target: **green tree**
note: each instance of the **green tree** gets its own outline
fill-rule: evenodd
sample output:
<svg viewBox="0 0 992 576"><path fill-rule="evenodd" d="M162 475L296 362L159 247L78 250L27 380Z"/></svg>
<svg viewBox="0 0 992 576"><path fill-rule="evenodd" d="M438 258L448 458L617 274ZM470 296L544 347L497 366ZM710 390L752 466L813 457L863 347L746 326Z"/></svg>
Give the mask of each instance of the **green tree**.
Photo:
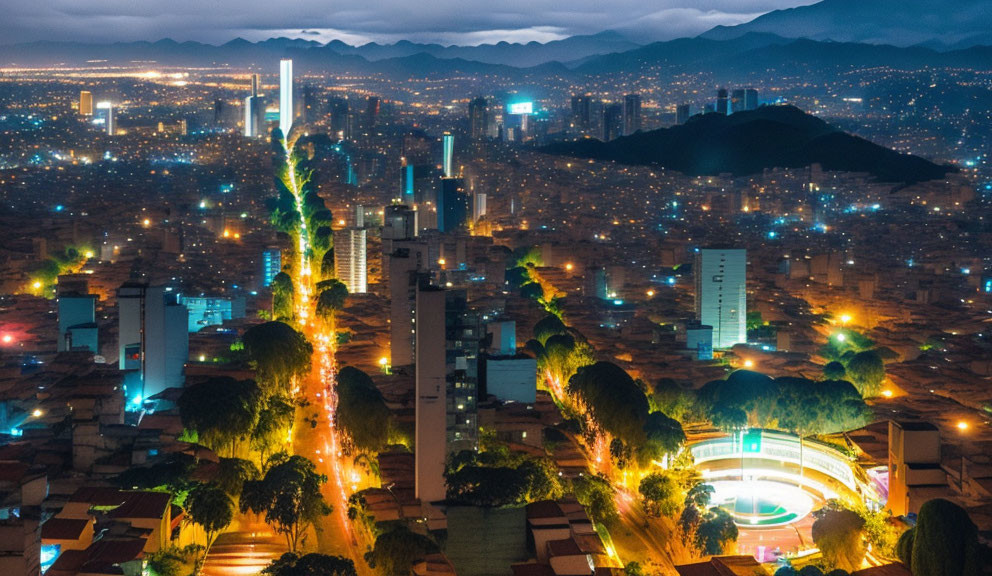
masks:
<svg viewBox="0 0 992 576"><path fill-rule="evenodd" d="M253 326L244 333L243 339L245 351L263 386L267 397L277 393L289 395L294 378L304 376L310 371L311 365L312 346L302 334L283 322L273 321Z"/></svg>
<svg viewBox="0 0 992 576"><path fill-rule="evenodd" d="M346 432L357 449L364 452L377 453L385 447L389 439L392 426L392 415L382 395L369 376L356 368L348 366L341 369L337 374L336 385L338 401L335 413L336 421L342 429Z"/></svg>
<svg viewBox="0 0 992 576"><path fill-rule="evenodd" d="M535 339L539 341L544 346L549 338L556 335L568 335L568 329L557 315L550 314L546 316L535 325L533 331ZM540 295L543 295L543 291Z"/></svg>
<svg viewBox="0 0 992 576"><path fill-rule="evenodd" d="M812 536L815 543L821 552L825 563L828 568L852 571L859 569L865 556L864 535L865 520L854 511L842 509L825 508L815 514L816 518L812 526Z"/></svg>
<svg viewBox="0 0 992 576"><path fill-rule="evenodd" d="M920 508L912 546L911 567L914 576L978 576L981 572L982 553L978 539L977 529L965 510L953 502L943 499L934 499L926 502Z"/></svg>
<svg viewBox="0 0 992 576"><path fill-rule="evenodd" d="M272 315L278 320L284 319L291 320L294 316L294 288L292 278L285 272L280 272L272 278L271 287L273 298L273 308Z"/></svg>
<svg viewBox="0 0 992 576"><path fill-rule="evenodd" d="M885 377L885 370L884 363L877 351L871 350L857 353L847 362L846 369L847 375L863 396L867 398L878 396Z"/></svg>
<svg viewBox="0 0 992 576"><path fill-rule="evenodd" d="M532 340L527 343L533 343L532 348L537 351L538 368L543 377L552 380L560 385L565 385L580 367L592 364L594 361L591 348L587 343L577 342L570 334L557 334L547 338L543 346L536 340Z"/></svg>
<svg viewBox="0 0 992 576"><path fill-rule="evenodd" d="M712 555L721 554L731 544L737 540L738 530L731 515L725 510L719 507L712 507L704 516L696 533L696 546L704 555Z"/></svg>
<svg viewBox="0 0 992 576"><path fill-rule="evenodd" d="M257 514L265 514L265 521L277 532L285 535L290 552L296 552L307 529L321 518L331 512L331 507L324 501L320 488L327 480L326 476L318 473L311 461L301 456L293 455L270 467L261 480L245 481L239 506L242 512L252 511Z"/></svg>
<svg viewBox="0 0 992 576"><path fill-rule="evenodd" d="M320 290L317 302L316 309L317 315L325 321L330 321L336 311L341 310L344 306L348 295L348 291L346 285L338 280L333 279L321 282L318 288Z"/></svg>
<svg viewBox="0 0 992 576"><path fill-rule="evenodd" d="M409 574L413 564L430 554L438 552L439 548L435 542L427 537L413 532L403 525L396 525L393 529L380 535L376 540L373 549L365 554L365 558L370 567L378 569L381 574L396 575Z"/></svg>
<svg viewBox="0 0 992 576"><path fill-rule="evenodd" d="M255 464L248 460L237 458L220 458L218 464L218 469L217 474L214 480L215 484L233 499L239 498L245 482L249 480L255 480L260 476L260 472Z"/></svg>
<svg viewBox="0 0 992 576"><path fill-rule="evenodd" d="M671 456L677 453L685 443L686 437L681 425L675 420L660 412L652 412L647 417L643 427L645 440L635 451L639 465L643 467L654 461L660 461L667 455Z"/></svg>
<svg viewBox="0 0 992 576"><path fill-rule="evenodd" d="M843 364L837 361L831 361L824 366L823 371L823 377L827 380L842 380L846 378L846 370Z"/></svg>
<svg viewBox="0 0 992 576"><path fill-rule="evenodd" d="M286 552L264 569L261 573L273 576L358 576L352 560L343 557L312 553L301 556L291 552Z"/></svg>
<svg viewBox="0 0 992 576"><path fill-rule="evenodd" d="M229 445L232 458L236 455L237 439L249 437L257 422L261 405L261 390L253 380L238 380L228 377L215 377L184 389L178 401L181 419L185 427L194 429L198 432L199 438L216 451L222 446Z"/></svg>
<svg viewBox="0 0 992 576"><path fill-rule="evenodd" d="M615 526L620 519L615 500L615 490L609 482L602 476L584 475L572 480L572 485L577 499L585 508L594 522L610 527Z"/></svg>
<svg viewBox="0 0 992 576"><path fill-rule="evenodd" d="M898 559L908 568L912 569L912 558L915 536L915 527L907 530L900 535L896 545L896 554Z"/></svg>
<svg viewBox="0 0 992 576"><path fill-rule="evenodd" d="M266 460L269 453L282 445L286 438L288 430L292 424L295 413L294 407L285 397L277 395L269 398L265 406L260 412L258 422L251 434L251 446L260 453L262 463Z"/></svg>
<svg viewBox="0 0 992 576"><path fill-rule="evenodd" d="M695 405L695 395L692 390L686 390L671 378L662 378L654 385L648 398L652 411L659 411L680 422L684 422L693 414Z"/></svg>
<svg viewBox="0 0 992 576"><path fill-rule="evenodd" d="M223 489L213 484L202 484L191 490L187 502L187 512L192 522L202 527L206 536L206 544L204 550L204 557L214 541L217 535L229 525L233 518L233 505L230 499Z"/></svg>
<svg viewBox="0 0 992 576"><path fill-rule="evenodd" d="M652 473L642 478L638 489L644 500L645 506L649 513L655 516L662 515L672 517L679 513L683 497L677 483L667 474L659 473Z"/></svg>
<svg viewBox="0 0 992 576"><path fill-rule="evenodd" d="M602 429L627 446L640 446L646 441L644 426L648 413L648 403L643 391L625 371L617 365L607 362L597 363L579 368L569 381L567 391L581 401Z"/></svg>
<svg viewBox="0 0 992 576"><path fill-rule="evenodd" d="M335 254L333 248L324 253L321 259L320 268L320 272L321 278L329 279L335 277Z"/></svg>

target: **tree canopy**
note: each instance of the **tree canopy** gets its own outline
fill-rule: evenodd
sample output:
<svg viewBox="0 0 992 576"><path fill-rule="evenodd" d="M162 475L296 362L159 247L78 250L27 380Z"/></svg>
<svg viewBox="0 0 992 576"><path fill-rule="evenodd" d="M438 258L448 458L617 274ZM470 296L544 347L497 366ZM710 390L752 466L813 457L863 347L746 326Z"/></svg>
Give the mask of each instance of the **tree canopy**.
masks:
<svg viewBox="0 0 992 576"><path fill-rule="evenodd" d="M206 542L204 555L218 534L228 526L233 519L233 505L230 499L223 489L213 484L201 484L191 490L186 502L186 511L192 522L202 527L206 535Z"/></svg>
<svg viewBox="0 0 992 576"><path fill-rule="evenodd" d="M956 504L946 499L934 499L926 502L921 506L913 536L911 561L910 568L915 576L978 576L982 570L982 552L978 539L978 531L965 510Z"/></svg>
<svg viewBox="0 0 992 576"><path fill-rule="evenodd" d="M389 531L382 534L375 540L374 548L365 554L365 559L372 568L379 569L380 573L394 575L409 574L412 565L429 554L436 553L439 549L436 543L428 537L410 531L406 526L400 524L394 526Z"/></svg>
<svg viewBox="0 0 992 576"><path fill-rule="evenodd" d="M264 569L261 573L273 576L358 576L352 560L344 557L312 553L301 556L295 553L287 552Z"/></svg>
<svg viewBox="0 0 992 576"><path fill-rule="evenodd" d="M277 321L273 321L253 326L244 333L243 340L245 351L268 395L279 393L289 394L293 377L303 376L309 372L311 365L312 346L303 335L287 324Z"/></svg>
<svg viewBox="0 0 992 576"><path fill-rule="evenodd" d="M883 360L877 351L871 350L856 353L846 364L846 374L855 385L864 397L874 397L879 395L885 376L885 368Z"/></svg>
<svg viewBox="0 0 992 576"><path fill-rule="evenodd" d="M863 560L866 552L864 544L863 534L865 525L864 519L854 511L843 509L826 507L815 514L816 518L812 526L812 536L816 545L821 551L824 561L828 568L835 569L841 569L849 572L860 569Z"/></svg>
<svg viewBox="0 0 992 576"><path fill-rule="evenodd" d="M301 456L292 455L271 466L261 480L251 480L244 483L240 505L241 512L251 511L257 514L265 514L265 521L275 530L286 537L288 546L291 552L297 551L302 537L308 528L323 516L331 513L331 507L324 501L320 488L327 480L326 476L317 473L313 462Z"/></svg>
<svg viewBox="0 0 992 576"><path fill-rule="evenodd" d="M340 281L335 279L331 279L322 282L318 284L319 295L316 306L316 311L318 316L325 320L330 319L336 311L341 310L344 306L348 295L348 291L346 285Z"/></svg>
<svg viewBox="0 0 992 576"><path fill-rule="evenodd" d="M380 392L370 377L359 369L349 366L341 369L337 374L336 385L338 400L335 415L337 423L346 431L356 448L361 451L377 453L387 445L391 428L391 413Z"/></svg>
<svg viewBox="0 0 992 576"><path fill-rule="evenodd" d="M258 420L262 393L257 384L251 380L236 380L230 377L215 377L184 389L178 401L181 418L184 426L196 430L201 440L215 451L228 444L234 457L236 440L250 436Z"/></svg>
<svg viewBox="0 0 992 576"><path fill-rule="evenodd" d="M641 480L638 489L644 500L648 512L656 516L661 515L672 517L679 512L681 505L681 491L677 483L667 474L656 472L647 475Z"/></svg>

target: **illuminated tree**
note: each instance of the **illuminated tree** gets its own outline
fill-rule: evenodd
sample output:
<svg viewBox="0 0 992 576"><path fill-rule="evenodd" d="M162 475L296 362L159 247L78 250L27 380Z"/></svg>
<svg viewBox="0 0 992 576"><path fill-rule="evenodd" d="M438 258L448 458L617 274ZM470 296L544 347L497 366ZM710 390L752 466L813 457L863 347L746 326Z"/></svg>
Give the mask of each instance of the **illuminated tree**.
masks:
<svg viewBox="0 0 992 576"><path fill-rule="evenodd" d="M684 432L678 421L670 418L661 412L653 412L647 415L643 428L645 437L644 443L636 447L635 453L639 465L643 467L648 465L653 461L660 461L667 455L674 455L679 451L686 439Z"/></svg>
<svg viewBox="0 0 992 576"><path fill-rule="evenodd" d="M547 315L535 325L533 330L534 336L542 345L545 345L549 338L556 335L568 335L568 329L557 315Z"/></svg>
<svg viewBox="0 0 992 576"><path fill-rule="evenodd" d="M294 315L294 288L292 279L286 272L279 272L272 280L271 287L273 298L273 316L277 319L282 319L291 320Z"/></svg>
<svg viewBox="0 0 992 576"><path fill-rule="evenodd" d="M877 351L872 350L857 353L847 362L846 371L848 376L864 397L868 398L877 396L881 389L881 385L885 377L885 370L884 363Z"/></svg>
<svg viewBox="0 0 992 576"><path fill-rule="evenodd" d="M816 518L812 526L812 536L816 545L820 550L827 566L831 568L837 568L851 572L860 568L866 552L863 537L865 522L855 511L826 507L815 514Z"/></svg>
<svg viewBox="0 0 992 576"><path fill-rule="evenodd" d="M982 551L978 539L977 529L965 510L953 502L943 499L934 499L926 502L921 506L913 537L911 562L910 566L914 576L978 576L982 571Z"/></svg>
<svg viewBox="0 0 992 576"><path fill-rule="evenodd" d="M644 500L645 506L650 514L657 516L663 515L671 517L679 513L683 497L677 483L667 474L659 473L651 473L643 478L640 482L638 489Z"/></svg>
<svg viewBox="0 0 992 576"><path fill-rule="evenodd" d="M397 524L390 530L376 538L373 549L365 554L365 558L370 567L379 570L381 574L396 575L409 574L413 564L428 555L439 551L437 544L430 538L410 531L405 525Z"/></svg>
<svg viewBox="0 0 992 576"><path fill-rule="evenodd" d="M344 306L348 295L348 291L346 285L340 281L335 279L320 282L317 286L319 293L316 309L317 314L326 321L330 320L335 312L341 310Z"/></svg>
<svg viewBox="0 0 992 576"><path fill-rule="evenodd" d="M731 515L721 507L712 507L704 516L696 532L696 547L703 555L711 555L722 554L738 537L738 530Z"/></svg>
<svg viewBox="0 0 992 576"><path fill-rule="evenodd" d="M243 337L244 349L262 384L267 395L290 394L292 379L309 373L311 366L312 347L303 335L284 322L274 321L253 326L246 331Z"/></svg>
<svg viewBox="0 0 992 576"><path fill-rule="evenodd" d="M208 380L185 388L178 401L178 405L183 425L196 430L201 440L216 451L225 444L229 444L232 457L236 454L236 440L249 436L257 422L261 405L262 392L253 380L238 380L228 377L215 377Z"/></svg>
<svg viewBox="0 0 992 576"><path fill-rule="evenodd" d="M265 406L260 412L258 422L251 434L251 442L252 448L260 452L261 462L265 460L269 452L275 449L285 441L287 432L293 421L295 411L293 406L286 398L277 395L269 398Z"/></svg>
<svg viewBox="0 0 992 576"><path fill-rule="evenodd" d="M597 523L603 524L608 527L614 526L619 520L619 513L617 509L615 498L615 490L608 480L601 476L591 475L584 475L573 479L572 484L577 500L584 506L592 520Z"/></svg>
<svg viewBox="0 0 992 576"><path fill-rule="evenodd" d="M640 446L646 439L644 428L649 409L647 400L643 392L624 370L617 365L607 362L597 363L579 368L569 381L567 391L579 399L602 429L618 440L629 446Z"/></svg>
<svg viewBox="0 0 992 576"><path fill-rule="evenodd" d="M349 366L341 369L337 376L336 385L338 400L335 416L337 423L350 437L356 449L364 452L377 453L385 447L390 437L392 415L381 394L370 377L360 370Z"/></svg>
<svg viewBox="0 0 992 576"><path fill-rule="evenodd" d="M218 464L218 473L214 480L214 484L232 498L236 499L240 496L245 482L249 480L256 480L260 475L258 468L253 462L238 458L220 458Z"/></svg>
<svg viewBox="0 0 992 576"><path fill-rule="evenodd" d="M273 576L358 576L352 560L343 557L312 553L301 556L288 551L262 570L262 574Z"/></svg>
<svg viewBox="0 0 992 576"><path fill-rule="evenodd" d="M204 553L209 549L218 534L230 524L233 518L233 504L225 491L215 485L207 484L202 484L191 490L186 502L186 511L192 522L201 526L204 530L206 537L206 543Z"/></svg>
<svg viewBox="0 0 992 576"><path fill-rule="evenodd" d="M290 552L297 552L302 537L310 526L331 512L331 507L325 502L321 493L321 487L327 480L326 476L317 473L313 463L302 456L292 455L281 462L270 467L262 479L245 482L240 503L242 513L249 511L259 514L265 514L265 520L275 531L285 535Z"/></svg>
<svg viewBox="0 0 992 576"><path fill-rule="evenodd" d="M846 370L843 364L837 361L832 361L824 366L823 371L824 380L843 380L846 376Z"/></svg>

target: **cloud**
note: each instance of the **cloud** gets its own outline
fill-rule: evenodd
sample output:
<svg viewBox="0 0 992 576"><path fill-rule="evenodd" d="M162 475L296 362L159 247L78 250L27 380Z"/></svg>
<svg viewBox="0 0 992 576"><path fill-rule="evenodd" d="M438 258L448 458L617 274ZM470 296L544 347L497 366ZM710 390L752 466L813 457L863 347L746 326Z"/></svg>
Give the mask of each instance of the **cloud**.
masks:
<svg viewBox="0 0 992 576"><path fill-rule="evenodd" d="M0 21L0 42L11 43L57 38L93 42L155 40L166 37L220 44L240 35L253 40L278 34L311 39L349 38L389 43L401 39L442 43L477 44L503 40L515 42L546 41L577 34L589 34L611 28L626 31L645 41L699 33L717 24L735 24L771 10L811 3L815 0L570 0L566 3L558 0L357 0L352 2L319 0L168 0L4 0L4 17Z"/></svg>

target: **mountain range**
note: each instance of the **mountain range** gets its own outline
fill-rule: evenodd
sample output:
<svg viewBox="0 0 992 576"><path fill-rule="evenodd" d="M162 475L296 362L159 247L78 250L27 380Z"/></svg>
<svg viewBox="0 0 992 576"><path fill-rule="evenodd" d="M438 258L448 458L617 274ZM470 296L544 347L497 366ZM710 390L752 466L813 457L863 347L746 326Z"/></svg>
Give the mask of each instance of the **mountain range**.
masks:
<svg viewBox="0 0 992 576"><path fill-rule="evenodd" d="M843 131L792 106L764 106L752 111L739 112L729 115L713 113L691 117L685 124L647 132L640 132L608 142L589 140L556 143L542 148L546 153L637 165L653 165L695 176L728 173L738 176L749 175L773 168L801 168L816 163L828 171L864 172L881 181L909 183L938 179L955 169L948 166L940 166L919 157L899 153Z"/></svg>
<svg viewBox="0 0 992 576"><path fill-rule="evenodd" d="M992 5L986 0L823 0L815 4L770 12L745 23L731 27L719 26L701 35L705 38L717 40L730 40L751 32L769 33L788 38L803 38L813 40L875 44L886 44L903 47L917 45L938 49L962 49L977 45L992 45Z"/></svg>

